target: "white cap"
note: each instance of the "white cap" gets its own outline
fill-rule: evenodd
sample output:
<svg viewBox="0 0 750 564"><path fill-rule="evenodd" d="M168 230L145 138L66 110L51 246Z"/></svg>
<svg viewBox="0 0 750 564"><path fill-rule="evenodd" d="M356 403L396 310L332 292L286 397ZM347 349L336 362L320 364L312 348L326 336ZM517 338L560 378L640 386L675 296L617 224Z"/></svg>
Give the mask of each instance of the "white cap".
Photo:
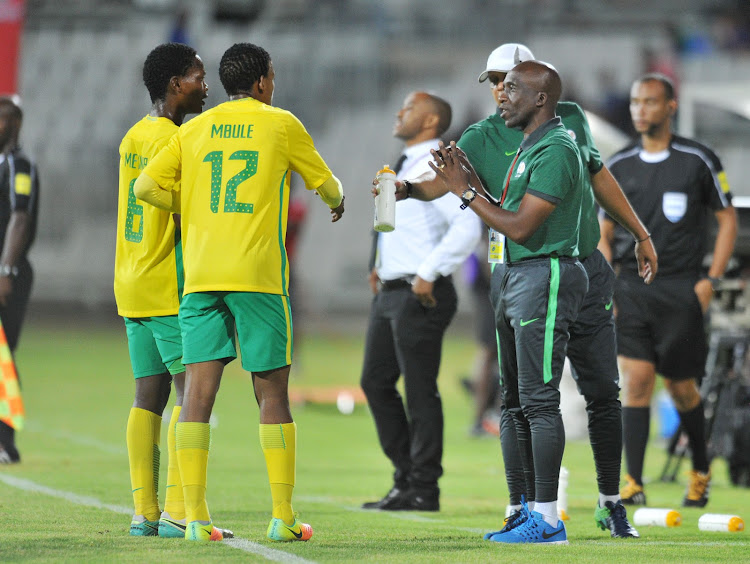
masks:
<svg viewBox="0 0 750 564"><path fill-rule="evenodd" d="M478 80L480 83L486 80L490 71L503 72L508 72L515 66L521 62L529 60L534 60L534 56L528 47L522 44L516 43L506 43L496 48L488 57L486 70L479 75Z"/></svg>

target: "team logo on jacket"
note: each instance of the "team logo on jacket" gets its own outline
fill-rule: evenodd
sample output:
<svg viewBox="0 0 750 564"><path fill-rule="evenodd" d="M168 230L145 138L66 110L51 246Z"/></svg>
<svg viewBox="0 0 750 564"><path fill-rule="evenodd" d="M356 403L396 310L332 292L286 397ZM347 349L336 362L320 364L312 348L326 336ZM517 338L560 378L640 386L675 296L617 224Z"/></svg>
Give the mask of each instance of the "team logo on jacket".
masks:
<svg viewBox="0 0 750 564"><path fill-rule="evenodd" d="M662 206L665 217L672 223L676 223L682 219L687 210L687 205L688 201L687 194L678 192L666 192L663 196L663 202Z"/></svg>
<svg viewBox="0 0 750 564"><path fill-rule="evenodd" d="M516 177L520 177L523 173L524 172L526 167L525 162L521 161L519 164L516 171Z"/></svg>
<svg viewBox="0 0 750 564"><path fill-rule="evenodd" d="M577 136L574 130L570 129L568 129L567 132L574 141L576 141L577 137Z"/></svg>

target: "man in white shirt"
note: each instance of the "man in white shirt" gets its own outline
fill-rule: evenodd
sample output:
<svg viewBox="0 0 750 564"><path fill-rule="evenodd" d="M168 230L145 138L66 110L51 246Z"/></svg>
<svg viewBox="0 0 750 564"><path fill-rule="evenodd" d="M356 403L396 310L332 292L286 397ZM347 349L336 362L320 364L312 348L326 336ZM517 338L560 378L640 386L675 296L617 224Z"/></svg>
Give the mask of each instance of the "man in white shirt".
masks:
<svg viewBox="0 0 750 564"><path fill-rule="evenodd" d="M378 234L376 259L370 273L370 284L374 295L366 338L361 384L374 418L382 449L394 465L393 488L380 500L363 504L364 509L439 511L438 480L442 474L443 428L442 404L437 384L443 336L456 311L457 299L451 276L476 247L481 234L479 219L470 210L462 209L456 199L448 194L431 202L409 199L398 201L396 209L396 230ZM437 150L439 138L451 124L451 108L447 102L429 93L419 91L408 94L394 124L394 135L404 141L406 146L395 168L399 179L413 178L430 171L431 149ZM407 408L395 385L403 373Z"/></svg>

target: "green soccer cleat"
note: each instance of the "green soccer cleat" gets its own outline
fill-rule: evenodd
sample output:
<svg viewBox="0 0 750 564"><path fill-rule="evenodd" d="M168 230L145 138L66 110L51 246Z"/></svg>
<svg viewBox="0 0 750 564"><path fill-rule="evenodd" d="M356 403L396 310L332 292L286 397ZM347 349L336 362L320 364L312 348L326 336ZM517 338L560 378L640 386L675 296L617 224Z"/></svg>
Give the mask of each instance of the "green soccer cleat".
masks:
<svg viewBox="0 0 750 564"><path fill-rule="evenodd" d="M135 515L131 521L129 534L132 536L156 536L158 533L159 521L147 521L143 515Z"/></svg>
<svg viewBox="0 0 750 564"><path fill-rule="evenodd" d="M270 540L279 542L300 541L307 541L313 536L313 528L308 524L300 522L295 513L295 518L294 522L291 526L287 525L281 518L273 518L270 522L267 531L267 536Z"/></svg>
<svg viewBox="0 0 750 564"><path fill-rule="evenodd" d="M220 529L214 526L211 521L205 522L196 520L189 523L186 526L184 537L187 540L203 542L217 541L221 541L226 538L233 538L233 532L226 529Z"/></svg>
<svg viewBox="0 0 750 564"><path fill-rule="evenodd" d="M185 538L186 524L186 519L173 519L166 511L161 514L158 524L158 536L164 538Z"/></svg>

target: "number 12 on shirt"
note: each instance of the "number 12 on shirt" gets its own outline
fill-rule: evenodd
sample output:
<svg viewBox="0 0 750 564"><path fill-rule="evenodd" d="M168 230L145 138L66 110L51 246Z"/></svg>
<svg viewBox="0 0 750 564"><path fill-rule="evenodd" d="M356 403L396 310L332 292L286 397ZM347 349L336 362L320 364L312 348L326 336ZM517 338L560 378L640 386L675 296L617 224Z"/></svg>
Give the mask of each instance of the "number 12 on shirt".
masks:
<svg viewBox="0 0 750 564"><path fill-rule="evenodd" d="M258 151L248 151L243 150L232 153L227 160L245 161L245 167L227 181L225 186L224 213L253 213L253 203L237 202L237 190L240 185L251 177L256 174L258 165ZM205 156L203 162L211 163L211 193L210 208L213 213L219 213L219 204L223 181L223 167L224 155L223 151L212 151Z"/></svg>

